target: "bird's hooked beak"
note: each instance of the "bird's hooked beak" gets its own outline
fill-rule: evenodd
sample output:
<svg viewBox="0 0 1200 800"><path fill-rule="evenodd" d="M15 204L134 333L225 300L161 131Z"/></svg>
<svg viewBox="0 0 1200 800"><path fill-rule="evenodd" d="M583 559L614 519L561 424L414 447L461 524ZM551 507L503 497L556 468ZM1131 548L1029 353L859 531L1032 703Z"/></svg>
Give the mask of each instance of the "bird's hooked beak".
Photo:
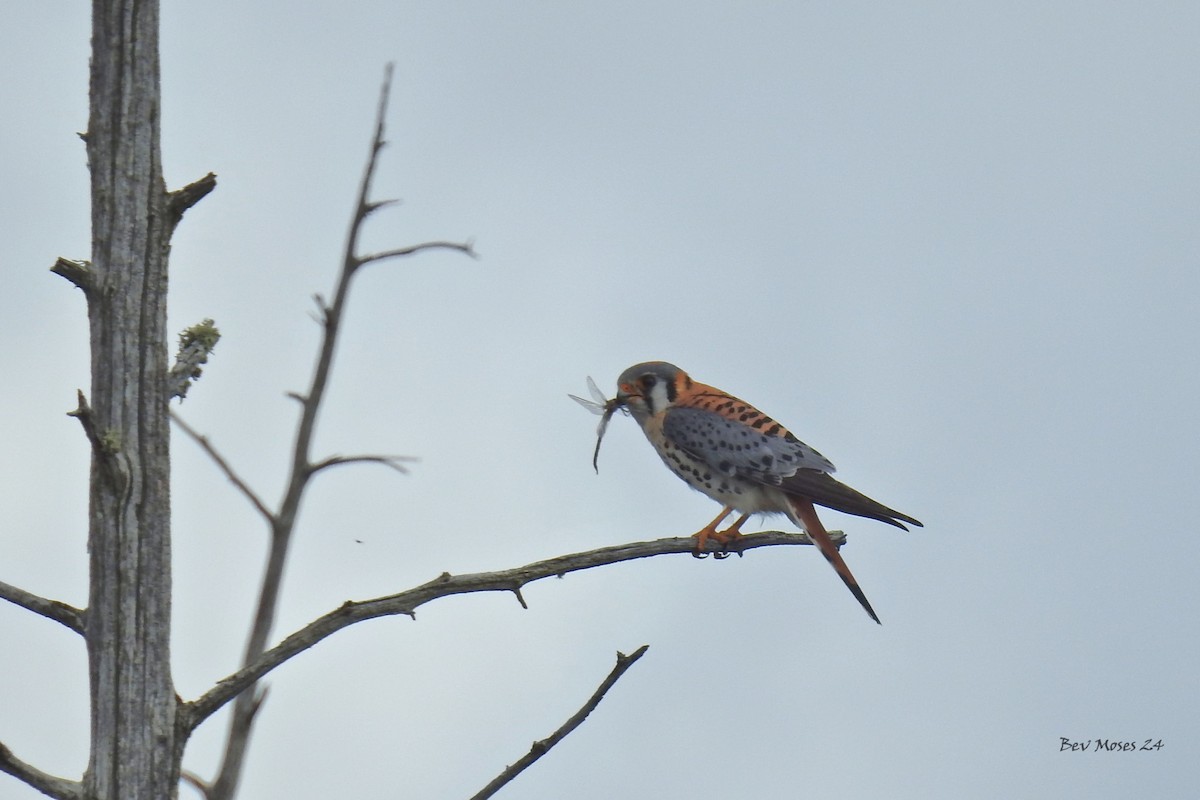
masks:
<svg viewBox="0 0 1200 800"><path fill-rule="evenodd" d="M606 405L606 409L611 405L616 409L630 406L630 400L636 399L640 400L644 397L642 393L634 383L626 383L618 385L618 391L615 397L608 401Z"/></svg>

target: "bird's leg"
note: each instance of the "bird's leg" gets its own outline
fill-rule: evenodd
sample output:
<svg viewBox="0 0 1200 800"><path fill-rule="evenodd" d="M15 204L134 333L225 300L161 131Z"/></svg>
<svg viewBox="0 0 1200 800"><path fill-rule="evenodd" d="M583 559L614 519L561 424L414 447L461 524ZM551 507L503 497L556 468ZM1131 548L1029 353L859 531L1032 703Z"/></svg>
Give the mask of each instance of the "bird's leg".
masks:
<svg viewBox="0 0 1200 800"><path fill-rule="evenodd" d="M725 530L711 534L713 538L725 545L735 542L743 536L740 532L740 528L744 525L751 515L747 513L743 515Z"/></svg>
<svg viewBox="0 0 1200 800"><path fill-rule="evenodd" d="M709 536L715 538L719 541L723 541L716 531L717 526L734 510L730 507L726 506L722 510L720 514L707 525L691 536L696 539L696 543L693 556L697 558L703 558L707 555L705 551Z"/></svg>
<svg viewBox="0 0 1200 800"><path fill-rule="evenodd" d="M751 514L747 513L738 518L735 522L723 531L718 532L714 532L710 535L721 544L728 551L728 546L744 536L740 533L740 528L749 518ZM723 558L729 556L728 552L713 554L718 558Z"/></svg>

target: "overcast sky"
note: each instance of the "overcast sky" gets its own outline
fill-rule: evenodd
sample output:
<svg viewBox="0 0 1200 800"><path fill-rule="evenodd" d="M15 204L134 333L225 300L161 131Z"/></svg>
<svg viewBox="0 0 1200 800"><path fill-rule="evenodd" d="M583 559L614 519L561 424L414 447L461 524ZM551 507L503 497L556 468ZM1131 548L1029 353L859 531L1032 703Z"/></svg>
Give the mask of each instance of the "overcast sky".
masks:
<svg viewBox="0 0 1200 800"><path fill-rule="evenodd" d="M358 277L318 439L318 453L391 452L421 457L409 477L366 466L323 475L305 502L276 631L279 638L343 602L404 590L444 572L490 571L592 547L693 533L718 509L666 471L631 419L614 419L595 475L590 464L596 420L569 400L591 374L609 394L625 366L660 358L755 404L838 464L840 479L926 523L914 533L827 511L824 520L850 536L843 554L884 623L876 627L811 548L766 549L722 561L663 556L527 586L528 611L502 594L457 597L342 632L273 673L246 770L243 798L467 798L575 711L612 667L616 652L651 645L582 728L498 795L507 798L725 798L1178 797L1195 790L1200 730L1195 454L1200 443L1200 7L1190 3L586 3L387 2L265 4L224 1L163 4L164 171L173 188L215 171L219 188L186 216L172 249L171 329L214 317L224 338L181 410L267 499L281 493L297 409L284 393L306 386L317 341L310 295L331 290L386 61L398 70L376 195L405 201L371 221L366 246L375 249L440 238L475 239L480 261L445 252L369 268ZM85 130L89 23L86 3L9 3L0 32L0 270L0 376L0 579L82 607L86 601L87 443L68 411L90 382L83 296L48 270L56 257L89 257ZM174 440L175 685L190 700L238 666L267 536L252 510L190 440ZM80 638L10 604L0 608L0 740L41 769L77 779L87 760L87 668ZM211 776L227 722L218 715L190 743L184 767ZM1158 750L1095 753L1095 740L1164 743ZM38 796L0 775L0 799ZM1061 738L1093 744L1087 752L1061 752Z"/></svg>

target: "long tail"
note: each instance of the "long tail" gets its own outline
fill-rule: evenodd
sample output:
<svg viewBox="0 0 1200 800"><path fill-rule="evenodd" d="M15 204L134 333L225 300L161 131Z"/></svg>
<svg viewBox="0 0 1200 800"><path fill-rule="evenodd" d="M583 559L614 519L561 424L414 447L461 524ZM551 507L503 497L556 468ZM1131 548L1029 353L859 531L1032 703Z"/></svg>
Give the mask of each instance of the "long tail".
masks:
<svg viewBox="0 0 1200 800"><path fill-rule="evenodd" d="M842 558L816 513L813 503L805 497L788 496L788 500L807 533L824 557L835 570L846 586L876 623L881 623L855 578Z"/></svg>
<svg viewBox="0 0 1200 800"><path fill-rule="evenodd" d="M878 520L906 530L905 522L923 528L921 521L886 506L837 480L827 473L812 469L798 469L795 474L784 479L780 487L786 494L810 499L813 503L846 513Z"/></svg>

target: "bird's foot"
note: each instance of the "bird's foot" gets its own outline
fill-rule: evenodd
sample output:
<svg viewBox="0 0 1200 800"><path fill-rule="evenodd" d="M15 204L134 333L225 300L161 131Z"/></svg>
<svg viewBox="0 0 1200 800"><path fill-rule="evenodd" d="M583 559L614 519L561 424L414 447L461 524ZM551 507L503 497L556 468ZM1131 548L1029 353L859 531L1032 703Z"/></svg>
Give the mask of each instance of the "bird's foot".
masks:
<svg viewBox="0 0 1200 800"><path fill-rule="evenodd" d="M702 559L708 556L707 548L708 540L712 538L718 541L715 529L715 525L709 525L692 535L691 538L696 539L695 544L692 554L694 558ZM720 553L715 553L717 558L722 558L725 556Z"/></svg>
<svg viewBox="0 0 1200 800"><path fill-rule="evenodd" d="M723 534L717 534L716 527L734 510L729 507L724 507L719 515L703 528L691 536L696 540L692 555L696 558L707 558L707 544L710 537L716 538L718 542L723 542L720 538ZM736 524L731 528L737 528Z"/></svg>
<svg viewBox="0 0 1200 800"><path fill-rule="evenodd" d="M710 538L722 546L722 550L712 553L716 559L723 559L729 556L728 547L743 537L739 530L750 515L744 515L724 531L717 531L716 527L728 513L727 512L704 528L691 536L696 539L696 545L692 555L697 558L704 558L708 555L707 545Z"/></svg>
<svg viewBox="0 0 1200 800"><path fill-rule="evenodd" d="M743 536L740 531L741 520L737 523L724 531L714 533L713 538L722 544L722 552L713 555L718 558L726 558L731 554L730 550L730 546L736 544ZM741 557L741 550L734 549L734 551Z"/></svg>

